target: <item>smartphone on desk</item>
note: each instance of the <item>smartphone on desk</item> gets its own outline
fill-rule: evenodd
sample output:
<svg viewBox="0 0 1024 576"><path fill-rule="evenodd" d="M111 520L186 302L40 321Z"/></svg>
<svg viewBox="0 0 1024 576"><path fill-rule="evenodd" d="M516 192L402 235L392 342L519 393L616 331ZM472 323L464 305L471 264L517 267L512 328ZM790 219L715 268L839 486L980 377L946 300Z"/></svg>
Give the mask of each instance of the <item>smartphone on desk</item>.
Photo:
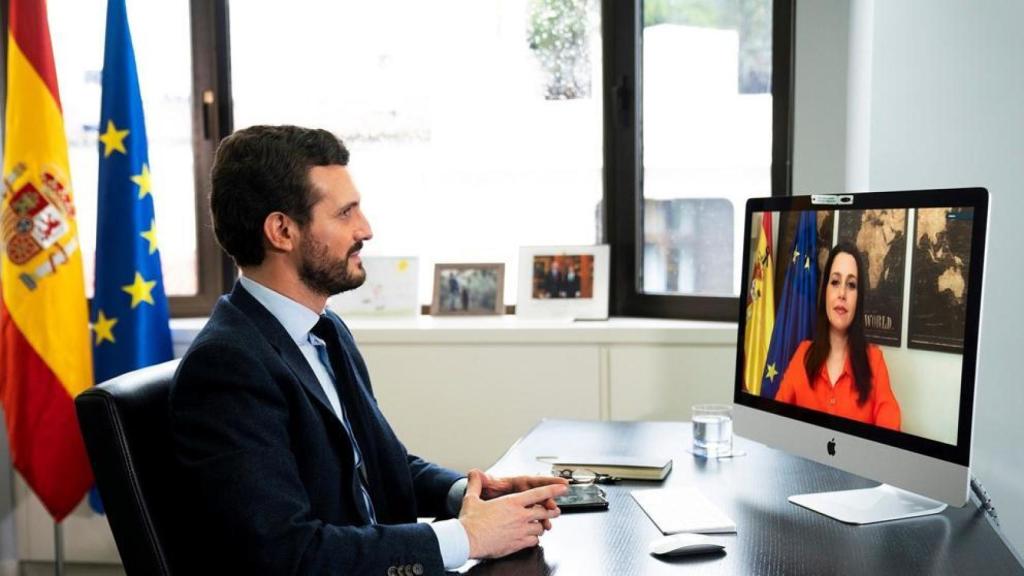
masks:
<svg viewBox="0 0 1024 576"><path fill-rule="evenodd" d="M592 484L569 484L569 490L566 494L555 499L555 502L563 512L589 511L592 510L605 510L610 506L605 493L599 486Z"/></svg>

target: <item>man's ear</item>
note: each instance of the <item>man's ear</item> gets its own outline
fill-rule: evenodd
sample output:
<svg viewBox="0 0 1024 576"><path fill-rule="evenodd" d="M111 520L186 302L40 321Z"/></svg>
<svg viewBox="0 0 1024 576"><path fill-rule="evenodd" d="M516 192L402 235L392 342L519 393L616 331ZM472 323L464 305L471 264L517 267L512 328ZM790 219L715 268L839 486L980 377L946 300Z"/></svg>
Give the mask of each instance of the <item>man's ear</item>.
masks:
<svg viewBox="0 0 1024 576"><path fill-rule="evenodd" d="M298 232L299 228L296 222L282 212L272 212L264 220L263 227L264 241L266 242L268 250L280 252L290 252L297 248L299 239Z"/></svg>

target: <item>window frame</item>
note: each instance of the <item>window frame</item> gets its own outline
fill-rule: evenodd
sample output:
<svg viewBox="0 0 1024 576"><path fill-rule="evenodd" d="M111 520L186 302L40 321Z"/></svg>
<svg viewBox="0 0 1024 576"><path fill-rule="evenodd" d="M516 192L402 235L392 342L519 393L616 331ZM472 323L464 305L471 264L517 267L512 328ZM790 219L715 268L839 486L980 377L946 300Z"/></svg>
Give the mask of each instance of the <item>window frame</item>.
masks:
<svg viewBox="0 0 1024 576"><path fill-rule="evenodd" d="M227 0L190 0L192 65L193 69L192 103L192 131L195 187L197 268L198 280L196 295L169 297L171 317L207 316L220 296L231 288L237 275L237 270L232 259L221 248L215 238L209 203L211 182L210 177L214 157L219 141L233 132L233 116L231 103L230 52Z"/></svg>
<svg viewBox="0 0 1024 576"><path fill-rule="evenodd" d="M643 223L642 133L642 0L617 1L604 0L601 6L604 91L603 115L604 161L602 239L611 249L610 315L736 321L740 309L737 297L644 294L641 289L637 264L641 262L643 245L637 239ZM238 273L232 260L218 245L214 236L209 207L210 171L218 142L233 131L231 96L228 0L190 0L193 83L192 131L194 164L197 249L197 294L189 296L170 296L171 317L206 316L219 296L231 287ZM792 109L796 0L773 0L773 128L771 186L773 196L791 196L793 116ZM7 11L10 0L0 0L0 69L6 78ZM0 132L3 128L7 82L0 84Z"/></svg>
<svg viewBox="0 0 1024 576"><path fill-rule="evenodd" d="M208 316L216 301L233 284L236 273L233 261L221 250L214 237L209 207L210 170L216 148L221 138L231 133L232 124L227 29L227 0L190 0L192 75L192 142L195 184L197 272L197 292L191 296L168 296L171 317ZM9 0L0 0L0 73L6 81L0 83L0 135L5 134L8 23ZM212 102L204 102L203 94L208 92L213 95Z"/></svg>
<svg viewBox="0 0 1024 576"><path fill-rule="evenodd" d="M605 180L603 221L604 241L611 247L610 315L725 321L737 321L740 308L738 297L647 294L642 291L642 280L638 266L642 259L643 244L638 235L643 228L642 83L642 44L643 0L614 1L606 0L602 3L603 62L604 70L604 146ZM789 196L792 192L792 110L795 22L795 0L773 0L772 111L773 140L772 146L771 186L772 196Z"/></svg>

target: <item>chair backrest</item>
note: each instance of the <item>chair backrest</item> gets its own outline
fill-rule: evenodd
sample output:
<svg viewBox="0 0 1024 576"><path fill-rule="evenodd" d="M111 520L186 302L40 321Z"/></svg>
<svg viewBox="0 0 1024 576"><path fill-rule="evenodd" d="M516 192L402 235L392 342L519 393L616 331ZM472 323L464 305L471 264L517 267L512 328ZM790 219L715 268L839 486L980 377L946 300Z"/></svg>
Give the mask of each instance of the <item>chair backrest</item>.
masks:
<svg viewBox="0 0 1024 576"><path fill-rule="evenodd" d="M169 394L178 360L164 363L124 374L85 391L75 399L77 414L100 494L125 569L128 574L170 575L183 558L175 559L175 538L184 535L175 482L177 476L169 425Z"/></svg>

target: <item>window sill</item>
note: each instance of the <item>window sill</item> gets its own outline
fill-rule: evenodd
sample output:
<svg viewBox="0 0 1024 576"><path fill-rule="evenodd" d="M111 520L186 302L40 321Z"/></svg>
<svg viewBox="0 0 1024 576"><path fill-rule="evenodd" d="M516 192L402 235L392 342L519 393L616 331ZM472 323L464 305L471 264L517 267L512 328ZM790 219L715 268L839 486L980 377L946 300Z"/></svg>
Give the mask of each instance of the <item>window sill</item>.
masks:
<svg viewBox="0 0 1024 576"><path fill-rule="evenodd" d="M385 319L353 317L345 320L361 344L522 344L526 343L575 344L736 345L736 323L620 317L597 321L576 321L557 319L525 319L510 315L497 317L439 317L425 316ZM171 320L172 335L176 350L183 351L206 323L207 318L184 318Z"/></svg>

